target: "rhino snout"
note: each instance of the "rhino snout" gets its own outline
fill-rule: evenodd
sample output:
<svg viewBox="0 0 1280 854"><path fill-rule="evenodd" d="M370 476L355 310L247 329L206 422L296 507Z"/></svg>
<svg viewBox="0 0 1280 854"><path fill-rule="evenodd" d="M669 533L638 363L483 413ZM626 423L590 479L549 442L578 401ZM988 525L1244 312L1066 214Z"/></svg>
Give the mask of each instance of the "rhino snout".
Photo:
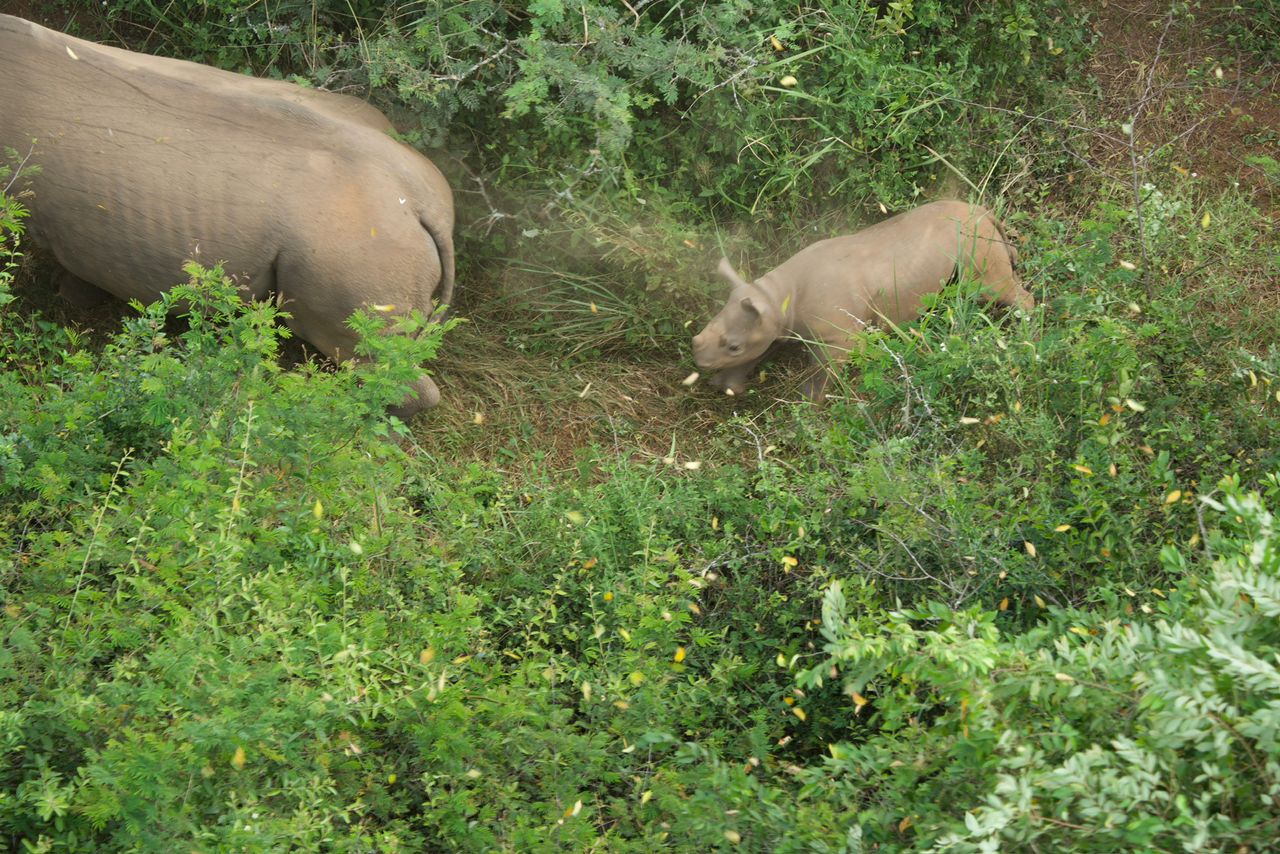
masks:
<svg viewBox="0 0 1280 854"><path fill-rule="evenodd" d="M692 345L694 360L698 367L705 369L713 366L709 364L712 353L711 341L711 337L708 331L704 331L694 336L692 340Z"/></svg>

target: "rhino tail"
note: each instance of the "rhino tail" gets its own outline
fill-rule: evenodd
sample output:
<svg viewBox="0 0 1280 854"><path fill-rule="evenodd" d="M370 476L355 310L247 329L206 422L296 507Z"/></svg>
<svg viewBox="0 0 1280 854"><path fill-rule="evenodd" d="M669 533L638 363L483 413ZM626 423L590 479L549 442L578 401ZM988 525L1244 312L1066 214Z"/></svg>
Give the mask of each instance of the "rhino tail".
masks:
<svg viewBox="0 0 1280 854"><path fill-rule="evenodd" d="M419 219L422 227L427 231L436 249L441 269L441 277L435 303L436 308L432 314L432 320L443 321L449 311L441 312L438 307L442 305L452 307L455 278L455 257L451 230L443 230L424 216Z"/></svg>
<svg viewBox="0 0 1280 854"><path fill-rule="evenodd" d="M1006 250L1011 266L1016 268L1018 266L1020 257L1015 245L1011 242L1006 233L1007 230L1000 220L992 214L990 219Z"/></svg>
<svg viewBox="0 0 1280 854"><path fill-rule="evenodd" d="M1007 235L1007 229L1002 222L992 214L991 221L1006 251L1010 264L1012 276L1011 290L998 298L1000 302L1029 312L1035 305L1034 298L1025 289L1019 280L1016 268L1019 262L1019 254L1016 248Z"/></svg>

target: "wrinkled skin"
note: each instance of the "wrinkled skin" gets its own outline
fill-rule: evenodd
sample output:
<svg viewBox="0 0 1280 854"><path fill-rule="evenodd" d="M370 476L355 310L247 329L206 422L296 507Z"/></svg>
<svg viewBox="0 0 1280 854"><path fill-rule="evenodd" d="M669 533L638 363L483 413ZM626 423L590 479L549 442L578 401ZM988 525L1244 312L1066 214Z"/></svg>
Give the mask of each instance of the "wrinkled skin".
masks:
<svg viewBox="0 0 1280 854"><path fill-rule="evenodd" d="M692 341L694 359L700 369L719 371L710 380L715 387L738 394L745 391L747 379L775 340L795 337L808 343L814 368L804 390L809 400L822 401L828 379L857 347L861 331L879 322L906 323L919 315L922 296L939 291L958 272L980 283L984 298L1029 311L1035 302L1022 287L1013 268L1018 254L1004 237L994 216L983 208L958 201L937 201L909 211L854 234L825 240L810 245L754 282L744 281L724 258L717 272L730 283L730 295L723 308Z"/></svg>
<svg viewBox="0 0 1280 854"><path fill-rule="evenodd" d="M378 110L354 98L94 44L0 14L0 147L11 147L41 170L16 185L30 211L29 235L67 271L60 278L63 293L85 299L95 287L121 298L151 301L184 278L183 265L190 258L209 266L219 262L250 299L276 298L290 315L288 326L322 352L338 360L351 358L357 339L345 322L356 309L383 305L391 315L417 310L426 314L452 298L454 271L452 192L442 175L426 157L385 135L391 125ZM406 416L439 402L439 390L424 372L397 413Z"/></svg>

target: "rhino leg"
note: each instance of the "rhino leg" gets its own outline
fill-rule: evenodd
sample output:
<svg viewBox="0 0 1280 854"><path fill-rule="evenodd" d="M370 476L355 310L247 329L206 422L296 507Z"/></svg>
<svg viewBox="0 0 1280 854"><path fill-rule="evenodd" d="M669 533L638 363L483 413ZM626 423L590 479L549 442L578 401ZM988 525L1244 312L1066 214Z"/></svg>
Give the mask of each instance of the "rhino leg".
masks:
<svg viewBox="0 0 1280 854"><path fill-rule="evenodd" d="M989 268L983 271L983 279L984 283L983 296L1000 305L1030 311L1035 305L1034 298L1025 290L1011 266L1007 257L998 257Z"/></svg>
<svg viewBox="0 0 1280 854"><path fill-rule="evenodd" d="M286 303L285 307L293 316L286 322L296 333L326 355L338 362L354 359L362 361L361 357L353 355L357 339L348 328L339 329L321 319L305 307ZM441 396L438 388L432 379L424 373L410 386L410 390L400 404L389 407L389 412L402 420L406 420L421 411L435 407L439 403Z"/></svg>
<svg viewBox="0 0 1280 854"><path fill-rule="evenodd" d="M86 309L95 307L107 301L111 295L105 291L79 277L65 269L60 269L53 277L61 297L73 306L79 309Z"/></svg>
<svg viewBox="0 0 1280 854"><path fill-rule="evenodd" d="M802 386L802 392L808 400L820 405L826 401L826 390L831 379L839 374L843 366L853 352L860 352L866 343L865 336L854 334L841 346L819 342L814 342L808 346L811 360L810 372Z"/></svg>
<svg viewBox="0 0 1280 854"><path fill-rule="evenodd" d="M1018 255L1016 249L1007 239L994 219L979 225L979 234L975 236L974 271L983 283L984 296L1001 305L1029 311L1034 307L1034 299L1023 287L1014 268ZM991 233L983 233L989 228Z"/></svg>
<svg viewBox="0 0 1280 854"><path fill-rule="evenodd" d="M719 371L709 379L709 383L716 389L738 395L745 392L747 385L747 381L761 359L757 359L744 364Z"/></svg>
<svg viewBox="0 0 1280 854"><path fill-rule="evenodd" d="M1015 280L1010 282L997 298L998 302L1003 305L1012 307L1029 312L1035 305L1033 297Z"/></svg>
<svg viewBox="0 0 1280 854"><path fill-rule="evenodd" d="M415 414L425 409L432 409L439 403L441 396L438 388L429 376L423 374L411 387L411 391L400 405L390 407L389 412L402 420L407 420Z"/></svg>
<svg viewBox="0 0 1280 854"><path fill-rule="evenodd" d="M809 375L802 385L802 392L807 399L818 404L824 403L826 398L825 391L831 375L831 368L826 362L811 367Z"/></svg>

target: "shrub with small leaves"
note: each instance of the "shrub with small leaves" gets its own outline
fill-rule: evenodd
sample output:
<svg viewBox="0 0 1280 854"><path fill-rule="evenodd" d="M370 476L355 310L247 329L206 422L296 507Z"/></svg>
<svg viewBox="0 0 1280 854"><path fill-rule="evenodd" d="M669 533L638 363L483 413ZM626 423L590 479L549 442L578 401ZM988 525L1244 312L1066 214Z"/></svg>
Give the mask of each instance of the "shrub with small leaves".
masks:
<svg viewBox="0 0 1280 854"><path fill-rule="evenodd" d="M395 793L385 782L404 769L377 757L378 723L426 697L438 674L419 661L422 648L459 648L473 624L467 597L452 591L430 555L419 550L406 502L383 485L405 471L404 452L383 438L393 426L381 412L438 346L443 328L428 326L415 338L383 338L375 318L356 321L381 362L329 372L281 370L276 359L281 327L271 304L243 305L222 272L190 268L193 279L132 319L101 354L67 352L45 364L46 382L27 383L5 370L0 514L6 521L0 571L6 583L4 645L0 651L8 760L0 771L8 797L0 800L0 828L16 844L171 850L209 845L264 850L281 845L315 848L344 833L348 848L387 847L397 836ZM417 615L395 604L405 595L440 608ZM381 578L388 561L420 569ZM186 325L176 333L166 315L181 307ZM385 818L378 829L360 825L369 809Z"/></svg>
<svg viewBox="0 0 1280 854"><path fill-rule="evenodd" d="M935 606L886 614L880 626L850 619L840 584L830 586L823 605L824 660L802 674L797 684L813 688L837 678L873 731L858 742L834 745L825 767L807 771L806 785L818 793L854 795L847 782L859 780L857 832L864 840L885 842L906 837L911 850L994 852L1008 846L1082 851L1266 849L1280 826L1280 724L1275 715L1280 679L1275 660L1280 650L1280 534L1260 497L1227 480L1222 500L1206 499L1223 523L1204 555L1213 565L1203 579L1190 572L1193 558L1170 546L1161 557L1167 571L1186 580L1160 596L1132 593L1135 601L1154 600L1158 616L1109 617L1097 612L1052 609L1044 623L1023 636L1000 633L992 611Z"/></svg>

